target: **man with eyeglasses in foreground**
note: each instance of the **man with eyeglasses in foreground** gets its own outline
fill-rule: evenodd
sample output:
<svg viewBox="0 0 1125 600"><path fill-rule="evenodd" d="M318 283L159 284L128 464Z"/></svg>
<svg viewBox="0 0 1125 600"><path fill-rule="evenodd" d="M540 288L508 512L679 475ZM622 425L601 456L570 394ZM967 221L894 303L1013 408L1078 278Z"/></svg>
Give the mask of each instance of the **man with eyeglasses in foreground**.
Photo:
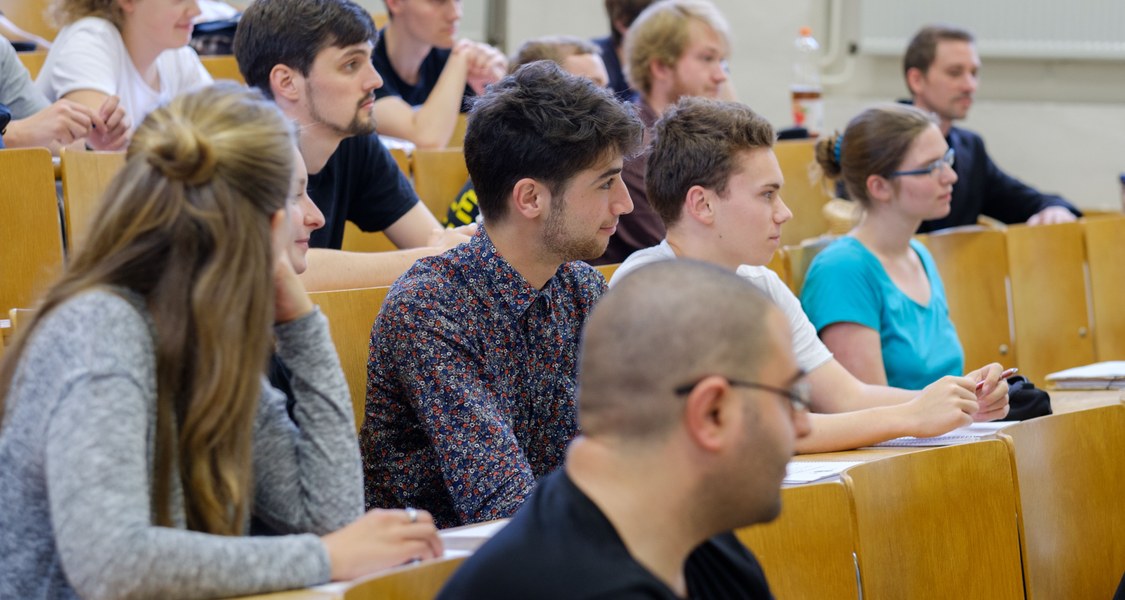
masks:
<svg viewBox="0 0 1125 600"><path fill-rule="evenodd" d="M667 237L661 244L634 253L616 270L611 284L643 264L677 258L690 258L714 263L736 272L767 294L788 318L798 363L809 376L812 433L797 442L798 452L828 452L865 446L902 436L931 437L975 421L989 421L1006 416L1008 410L1007 383L1001 378L1002 366L994 363L960 377L944 376L920 392L863 383L839 364L819 338L797 299L774 272L765 267L780 243L782 225L793 216L780 197L783 177L772 147L776 135L768 122L741 104L685 97L656 123L646 169L648 199L667 227Z"/></svg>
<svg viewBox="0 0 1125 600"><path fill-rule="evenodd" d="M579 372L579 417L582 434L570 444L564 468L544 478L511 522L477 552L456 573L438 598L549 599L616 598L772 598L757 559L732 534L733 529L774 519L780 513L780 485L796 441L810 430L801 389L804 375L797 363L786 318L757 288L727 270L695 261L665 261L638 269L607 294L593 310L584 331Z"/></svg>

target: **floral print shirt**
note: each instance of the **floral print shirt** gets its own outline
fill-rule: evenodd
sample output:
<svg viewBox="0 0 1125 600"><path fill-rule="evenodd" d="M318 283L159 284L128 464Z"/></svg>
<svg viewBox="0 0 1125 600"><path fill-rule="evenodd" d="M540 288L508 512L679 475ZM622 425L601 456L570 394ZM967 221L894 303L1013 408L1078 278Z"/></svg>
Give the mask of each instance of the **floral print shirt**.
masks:
<svg viewBox="0 0 1125 600"><path fill-rule="evenodd" d="M472 240L438 256L421 259L393 285L374 325L370 350L366 412L361 438L367 507L417 507L431 511L439 528L511 516L530 492L536 480L562 464L567 444L577 433L576 380L580 333L588 314L605 289L604 277L583 262L564 263L542 289L535 289L498 253L483 227Z"/></svg>

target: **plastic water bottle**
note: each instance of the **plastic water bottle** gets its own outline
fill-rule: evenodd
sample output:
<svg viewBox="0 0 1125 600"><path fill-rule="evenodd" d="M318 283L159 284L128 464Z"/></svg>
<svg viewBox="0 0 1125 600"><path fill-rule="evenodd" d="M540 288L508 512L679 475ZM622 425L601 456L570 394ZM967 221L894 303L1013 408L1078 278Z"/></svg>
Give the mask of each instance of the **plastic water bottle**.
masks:
<svg viewBox="0 0 1125 600"><path fill-rule="evenodd" d="M792 109L794 125L808 129L811 134L818 134L823 128L824 111L819 68L819 55L820 47L809 27L802 27L795 42L794 79L791 88Z"/></svg>

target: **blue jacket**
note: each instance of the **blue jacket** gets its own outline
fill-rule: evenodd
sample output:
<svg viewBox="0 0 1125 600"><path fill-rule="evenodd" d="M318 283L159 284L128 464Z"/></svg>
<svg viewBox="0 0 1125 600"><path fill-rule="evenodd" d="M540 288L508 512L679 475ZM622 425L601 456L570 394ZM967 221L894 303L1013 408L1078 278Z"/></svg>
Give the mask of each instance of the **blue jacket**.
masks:
<svg viewBox="0 0 1125 600"><path fill-rule="evenodd" d="M1035 214L1050 206L1061 206L1081 217L1081 212L1061 197L1042 193L1003 172L989 157L982 138L972 131L953 127L945 139L955 151L954 170L959 177L953 188L950 214L943 218L923 222L918 232L926 232L955 226L975 224L982 213L1005 223L1022 223Z"/></svg>

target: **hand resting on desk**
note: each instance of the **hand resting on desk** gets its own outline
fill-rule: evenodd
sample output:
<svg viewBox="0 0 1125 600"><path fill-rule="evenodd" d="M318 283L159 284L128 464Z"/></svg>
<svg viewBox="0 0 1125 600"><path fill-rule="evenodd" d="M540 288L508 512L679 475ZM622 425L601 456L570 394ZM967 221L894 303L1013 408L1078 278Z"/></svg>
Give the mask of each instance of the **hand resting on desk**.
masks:
<svg viewBox="0 0 1125 600"><path fill-rule="evenodd" d="M373 509L352 523L335 532L321 537L327 551L331 567L331 580L338 581L354 579L375 571L398 565L417 559L423 560L438 557L443 554L443 548L431 515L427 511L415 510L413 520L409 511L402 510Z"/></svg>

